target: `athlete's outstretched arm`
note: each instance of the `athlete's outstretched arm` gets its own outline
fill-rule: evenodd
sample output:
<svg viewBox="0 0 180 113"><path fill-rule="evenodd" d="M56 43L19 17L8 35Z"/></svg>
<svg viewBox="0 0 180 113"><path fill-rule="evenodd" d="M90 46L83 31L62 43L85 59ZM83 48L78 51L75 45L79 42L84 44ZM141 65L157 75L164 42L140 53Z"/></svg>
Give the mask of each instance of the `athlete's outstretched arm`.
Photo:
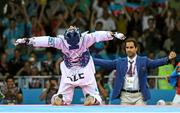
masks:
<svg viewBox="0 0 180 113"><path fill-rule="evenodd" d="M97 32L90 33L85 35L84 38L87 43L87 47L89 47L95 43L96 42L104 41L113 40L115 38L122 40L123 40L127 37L124 36L124 34L116 32L106 31L95 31Z"/></svg>
<svg viewBox="0 0 180 113"><path fill-rule="evenodd" d="M61 35L57 37L43 36L28 38L22 38L18 39L15 41L15 45L23 44L27 45L31 45L35 47L50 47L59 48L60 50L61 46L60 45L62 41L60 37L61 37Z"/></svg>

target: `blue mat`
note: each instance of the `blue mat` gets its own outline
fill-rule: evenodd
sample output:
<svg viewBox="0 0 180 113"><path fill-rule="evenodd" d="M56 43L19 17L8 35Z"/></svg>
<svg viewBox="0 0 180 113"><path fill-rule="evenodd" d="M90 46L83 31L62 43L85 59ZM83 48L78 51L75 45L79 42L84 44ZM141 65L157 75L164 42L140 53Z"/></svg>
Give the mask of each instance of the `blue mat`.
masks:
<svg viewBox="0 0 180 113"><path fill-rule="evenodd" d="M115 112L117 113L121 112L125 113L134 112L141 113L146 112L168 112L166 113L178 112L180 113L180 106L160 106L154 105L138 106L134 106L116 105L110 105L94 106L90 106L76 105L64 106L60 106L42 105L0 105L0 113L2 112L5 113L47 113L52 112L50 113L54 112L63 113L90 113L94 112L99 113L111 113Z"/></svg>

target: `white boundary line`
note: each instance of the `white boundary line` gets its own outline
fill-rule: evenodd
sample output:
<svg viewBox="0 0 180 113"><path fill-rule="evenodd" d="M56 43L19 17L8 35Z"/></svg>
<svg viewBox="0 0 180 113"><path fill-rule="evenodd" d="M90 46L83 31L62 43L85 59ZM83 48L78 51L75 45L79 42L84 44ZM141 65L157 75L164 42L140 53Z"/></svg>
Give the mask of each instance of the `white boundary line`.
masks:
<svg viewBox="0 0 180 113"><path fill-rule="evenodd" d="M120 112L59 112L61 111L55 112L38 112L32 111L34 112L0 112L1 113L180 113L180 112L124 112L122 111L123 112L118 111Z"/></svg>
<svg viewBox="0 0 180 113"><path fill-rule="evenodd" d="M160 110L156 111L138 111L140 112L127 111L123 112L125 111L118 111L112 112L114 111L110 112L109 111L107 112L100 111L96 110L98 111L87 112L83 111L85 112L81 111L77 112L78 111L72 112L74 111L65 111L67 112L62 111L62 112L58 110L59 111L48 111L50 112L46 111L43 112L39 111L41 112L35 111L26 111L28 112L21 110L23 111L13 111L9 112L8 109L7 112L6 111L7 110L2 110L1 112L0 110L0 113L164 113L164 112L158 111ZM37 106L42 107L51 106L53 105L0 105L0 107L5 109L9 106L10 107L22 107L23 110L23 107L29 106L30 107ZM162 108L162 109L166 107L167 108L168 108L172 109L177 107L179 108L180 106L178 105L167 105L163 106L155 105L157 106L153 105L149 105L145 106L142 106L146 108L147 106L147 108L149 107L153 109L153 107L155 107ZM104 106L110 107L113 106L111 107L115 106L119 106L123 107L124 106L124 107L128 106L130 107L131 105L101 105ZM165 113L175 113L180 113L180 111L170 111L172 112L167 111L167 112L165 111ZM82 105L71 105L74 106L80 107L78 106L84 106ZM139 107L142 107L140 104ZM65 106L63 107L67 107L69 106ZM134 106L133 106L131 107L136 107ZM24 110L26 110L25 108ZM137 106L138 108L138 105Z"/></svg>

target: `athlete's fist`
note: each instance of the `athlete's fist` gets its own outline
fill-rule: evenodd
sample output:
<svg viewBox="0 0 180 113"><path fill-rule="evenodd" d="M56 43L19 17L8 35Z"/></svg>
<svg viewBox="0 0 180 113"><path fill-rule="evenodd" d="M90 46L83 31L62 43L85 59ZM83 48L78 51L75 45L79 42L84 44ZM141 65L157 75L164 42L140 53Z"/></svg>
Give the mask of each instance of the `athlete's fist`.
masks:
<svg viewBox="0 0 180 113"><path fill-rule="evenodd" d="M124 40L126 37L125 38L124 34L116 32L114 32L113 35L113 37L117 38L121 40Z"/></svg>
<svg viewBox="0 0 180 113"><path fill-rule="evenodd" d="M14 44L16 46L20 44L27 44L28 40L27 38L19 38L21 39L17 39Z"/></svg>

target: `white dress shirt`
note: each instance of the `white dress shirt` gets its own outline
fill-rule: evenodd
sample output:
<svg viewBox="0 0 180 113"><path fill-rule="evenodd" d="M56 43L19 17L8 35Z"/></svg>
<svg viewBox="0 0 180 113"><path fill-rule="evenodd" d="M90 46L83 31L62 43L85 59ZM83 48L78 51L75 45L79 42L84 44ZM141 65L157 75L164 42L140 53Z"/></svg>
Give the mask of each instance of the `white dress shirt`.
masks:
<svg viewBox="0 0 180 113"><path fill-rule="evenodd" d="M124 78L125 80L124 84L123 89L128 90L133 90L131 91L135 90L139 90L139 81L138 76L136 63L137 55L132 59L131 59L128 57L127 56L128 60L128 68L126 74ZM129 75L127 73L130 67L130 62L134 62L132 64L132 77L129 77Z"/></svg>

